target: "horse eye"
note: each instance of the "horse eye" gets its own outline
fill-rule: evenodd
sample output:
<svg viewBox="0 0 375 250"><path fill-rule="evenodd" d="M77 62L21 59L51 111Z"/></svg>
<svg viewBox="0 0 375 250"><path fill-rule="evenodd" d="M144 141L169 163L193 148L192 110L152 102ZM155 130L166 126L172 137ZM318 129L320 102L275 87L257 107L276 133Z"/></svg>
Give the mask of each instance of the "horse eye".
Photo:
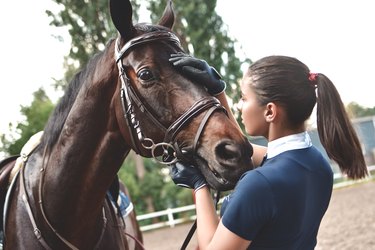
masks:
<svg viewBox="0 0 375 250"><path fill-rule="evenodd" d="M148 81L154 79L154 76L152 72L148 69L143 69L145 70L141 70L138 74L138 78L139 78L144 81Z"/></svg>

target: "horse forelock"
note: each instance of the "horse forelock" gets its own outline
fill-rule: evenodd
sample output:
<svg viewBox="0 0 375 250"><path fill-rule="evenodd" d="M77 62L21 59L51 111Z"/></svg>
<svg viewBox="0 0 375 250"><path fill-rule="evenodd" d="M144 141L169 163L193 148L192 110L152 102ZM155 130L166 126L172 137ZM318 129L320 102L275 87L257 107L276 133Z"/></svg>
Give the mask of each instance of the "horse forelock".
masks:
<svg viewBox="0 0 375 250"><path fill-rule="evenodd" d="M44 134L40 146L43 148L51 148L56 142L63 128L69 113L71 110L80 91L89 78L90 79L96 68L96 67L111 45L115 41L112 38L107 44L104 50L94 55L88 62L79 72L75 74L70 82L67 87L64 94L59 101L49 119L44 129Z"/></svg>
<svg viewBox="0 0 375 250"><path fill-rule="evenodd" d="M170 31L169 29L163 26L153 24L143 23L139 23L134 25L135 28L140 34L152 32L157 31Z"/></svg>

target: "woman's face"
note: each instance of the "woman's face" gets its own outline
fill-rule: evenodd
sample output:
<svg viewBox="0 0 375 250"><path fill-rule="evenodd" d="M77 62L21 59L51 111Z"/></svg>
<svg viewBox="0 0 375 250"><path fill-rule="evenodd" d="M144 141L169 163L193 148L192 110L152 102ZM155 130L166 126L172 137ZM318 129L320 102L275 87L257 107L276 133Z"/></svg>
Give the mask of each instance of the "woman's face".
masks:
<svg viewBox="0 0 375 250"><path fill-rule="evenodd" d="M244 124L246 132L247 133L252 136L265 136L268 132L268 128L269 124L265 121L265 117L266 107L259 104L257 100L256 95L250 86L251 80L249 77L243 77L241 84L241 93L242 97L240 102L238 106L241 113L242 123Z"/></svg>

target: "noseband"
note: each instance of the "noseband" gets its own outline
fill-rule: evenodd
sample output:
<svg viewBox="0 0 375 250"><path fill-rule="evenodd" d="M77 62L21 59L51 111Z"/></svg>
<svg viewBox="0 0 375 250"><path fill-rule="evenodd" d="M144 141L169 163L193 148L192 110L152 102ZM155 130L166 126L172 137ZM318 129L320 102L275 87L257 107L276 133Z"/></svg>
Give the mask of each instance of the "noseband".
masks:
<svg viewBox="0 0 375 250"><path fill-rule="evenodd" d="M225 109L215 97L211 96L202 98L196 102L175 121L167 128L160 122L155 114L156 112L149 109L143 103L134 89L122 63L122 59L137 45L148 43L160 40L171 42L181 48L180 42L176 35L167 31L154 31L134 38L129 41L120 49L120 38L117 38L116 43L115 57L119 72L122 86L121 91L122 108L124 113L124 117L127 123L133 149L138 154L142 155L141 146L145 149L150 150L153 158L160 163L165 164L171 164L182 159L186 159L187 151L182 148L178 144L176 140L177 135L190 123L193 118L206 111L205 115L202 119L195 136L192 148L192 153L195 153L200 137L209 118L215 110L222 110L227 114ZM164 141L155 143L150 137L145 137L135 113L134 106L137 106L140 111L159 128L165 133ZM157 154L157 149L162 151L161 156Z"/></svg>

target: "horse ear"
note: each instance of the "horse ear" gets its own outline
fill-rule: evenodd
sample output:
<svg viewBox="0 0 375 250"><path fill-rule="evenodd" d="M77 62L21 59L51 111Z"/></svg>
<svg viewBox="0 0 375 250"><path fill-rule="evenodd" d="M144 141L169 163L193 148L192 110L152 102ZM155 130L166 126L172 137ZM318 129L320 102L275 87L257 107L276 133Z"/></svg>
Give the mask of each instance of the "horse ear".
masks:
<svg viewBox="0 0 375 250"><path fill-rule="evenodd" d="M129 0L123 1L125 0L110 0L109 5L110 3L110 12L112 20L113 23L120 34L122 38L124 38L128 40L134 37L136 31L132 22L132 8L131 4Z"/></svg>
<svg viewBox="0 0 375 250"><path fill-rule="evenodd" d="M173 4L171 0L169 0L167 5L162 16L159 21L158 24L162 26L166 27L170 29L172 29L175 20L175 16L173 8Z"/></svg>

